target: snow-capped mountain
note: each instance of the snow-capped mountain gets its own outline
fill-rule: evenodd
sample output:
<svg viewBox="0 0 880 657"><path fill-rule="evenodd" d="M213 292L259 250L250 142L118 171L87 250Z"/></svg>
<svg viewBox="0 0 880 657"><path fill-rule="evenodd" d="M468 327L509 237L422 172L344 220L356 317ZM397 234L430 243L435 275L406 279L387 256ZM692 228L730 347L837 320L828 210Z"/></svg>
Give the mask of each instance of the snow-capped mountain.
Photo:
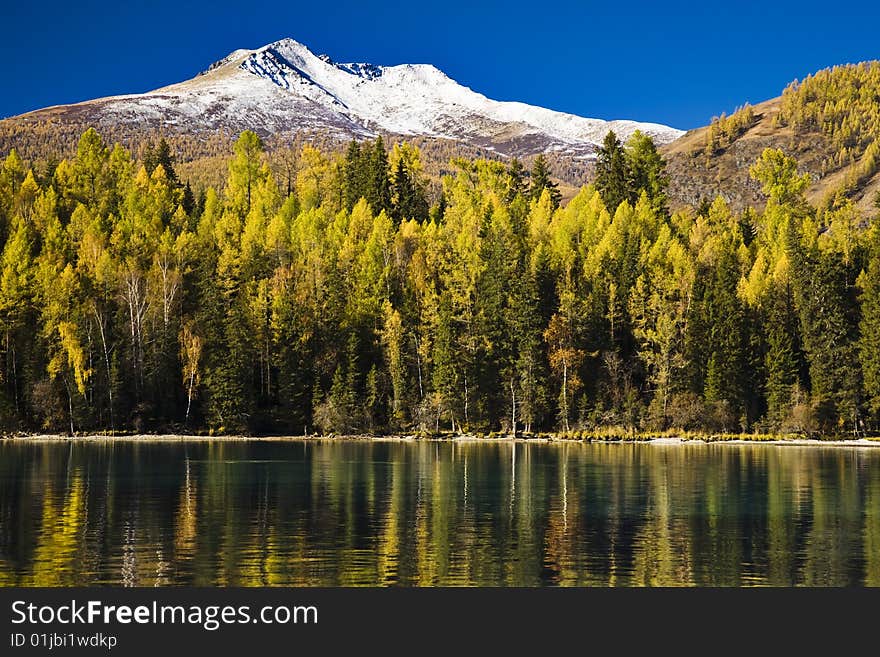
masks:
<svg viewBox="0 0 880 657"><path fill-rule="evenodd" d="M290 133L307 130L327 131L339 137L369 136L382 132L396 135L447 138L514 156L553 151L589 158L610 129L623 139L638 129L651 135L659 145L677 139L683 132L663 125L630 121L607 121L585 118L516 102L496 102L456 82L432 65L377 66L364 63L342 64L312 53L306 46L288 38L254 50L237 50L190 80L142 94L110 97L52 109L53 116L68 111L77 118L100 126L120 126L195 132L222 129L234 132L250 128L264 135Z"/></svg>

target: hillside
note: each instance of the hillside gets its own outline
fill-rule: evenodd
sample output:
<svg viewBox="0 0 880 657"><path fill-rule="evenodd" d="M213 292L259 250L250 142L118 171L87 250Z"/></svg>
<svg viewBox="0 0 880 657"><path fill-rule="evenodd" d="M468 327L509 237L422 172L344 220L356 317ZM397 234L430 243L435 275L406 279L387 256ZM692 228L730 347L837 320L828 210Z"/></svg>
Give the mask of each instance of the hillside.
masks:
<svg viewBox="0 0 880 657"><path fill-rule="evenodd" d="M880 62L869 62L826 69L789 85L781 96L751 107L747 106L730 117L720 117L707 126L687 132L683 137L660 148L667 159L671 182L670 196L674 206L697 205L720 194L738 211L749 205L759 207L765 203L759 185L749 178L748 170L765 148L778 148L797 159L801 171L809 173L813 181L806 196L816 206L827 206L839 191L849 198L864 212L873 212L875 196L880 189L877 146L880 135Z"/></svg>

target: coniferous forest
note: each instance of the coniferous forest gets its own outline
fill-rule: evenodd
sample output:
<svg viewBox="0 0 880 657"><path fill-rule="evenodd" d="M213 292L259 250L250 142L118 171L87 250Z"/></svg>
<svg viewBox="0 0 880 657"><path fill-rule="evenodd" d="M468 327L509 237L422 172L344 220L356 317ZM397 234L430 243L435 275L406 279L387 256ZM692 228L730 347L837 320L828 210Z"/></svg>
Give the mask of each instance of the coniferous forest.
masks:
<svg viewBox="0 0 880 657"><path fill-rule="evenodd" d="M638 132L624 144L610 132L598 154L595 180L563 204L544 157L528 168L517 161L455 160L439 192L423 172L417 147L353 142L344 154L325 153L307 145L291 156L282 178L255 133L243 132L230 155L225 187L196 192L175 173L174 154L165 142L150 145L137 157L89 129L71 159L27 165L12 150L0 168L0 428L5 432L165 431L234 433L559 432L658 432L864 434L880 428L880 227L874 217L861 216L843 194L819 210L805 200L809 179L783 151L767 149L749 171L767 198L765 207L734 213L721 198L697 208L669 211L664 163L650 138Z"/></svg>

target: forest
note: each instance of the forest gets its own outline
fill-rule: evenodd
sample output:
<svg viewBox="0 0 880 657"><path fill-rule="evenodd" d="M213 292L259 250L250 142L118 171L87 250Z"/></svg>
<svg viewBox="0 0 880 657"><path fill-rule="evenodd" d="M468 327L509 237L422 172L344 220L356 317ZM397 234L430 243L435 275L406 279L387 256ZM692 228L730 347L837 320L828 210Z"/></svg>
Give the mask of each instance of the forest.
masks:
<svg viewBox="0 0 880 657"><path fill-rule="evenodd" d="M309 146L270 156L257 134L244 131L233 145L223 186L196 192L179 178L168 142L149 143L137 156L88 129L71 159L25 163L13 149L0 166L0 424L2 432L162 432L288 434L620 432L785 433L809 435L864 435L880 429L880 228L876 217L862 217L843 193L817 209L804 196L811 179L782 150L766 149L749 171L767 199L764 209L734 213L722 198L673 213L667 208L665 163L649 137L637 132L624 144L610 132L598 154L595 179L564 204L543 156L528 170L519 162L455 159L438 187L425 173L417 146L354 141L342 155ZM788 121L816 120L809 107L796 111L790 102Z"/></svg>

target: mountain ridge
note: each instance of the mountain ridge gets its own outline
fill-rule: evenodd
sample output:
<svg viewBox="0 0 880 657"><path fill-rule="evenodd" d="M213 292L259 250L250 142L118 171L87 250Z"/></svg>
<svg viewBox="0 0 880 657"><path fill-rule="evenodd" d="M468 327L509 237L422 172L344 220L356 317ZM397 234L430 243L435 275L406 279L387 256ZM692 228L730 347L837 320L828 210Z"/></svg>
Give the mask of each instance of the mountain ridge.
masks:
<svg viewBox="0 0 880 657"><path fill-rule="evenodd" d="M7 120L37 120L51 116L57 120L75 117L100 127L121 126L195 132L224 129L234 132L251 128L265 136L320 129L343 139L371 137L380 133L456 140L508 156L527 156L545 152L558 152L588 160L594 157L597 146L610 129L624 138L641 129L663 145L685 133L661 124L621 120L591 119L513 101L495 101L458 83L432 64L405 64L382 66L361 62L339 64L326 55L317 55L294 39L282 39L253 50L237 49L192 78L140 94L124 94L36 110Z"/></svg>
<svg viewBox="0 0 880 657"><path fill-rule="evenodd" d="M348 141L385 137L387 142L409 141L421 147L429 176L438 181L453 157L529 160L544 153L567 198L593 178L596 150L610 129L623 141L637 128L653 137L668 164L670 208L697 207L721 195L735 211L764 205L762 189L749 175L749 168L766 148L778 148L797 159L801 171L812 175L807 199L822 208L848 197L863 213L873 212L880 189L880 106L871 98L880 96L880 62L866 62L830 68L788 85L779 96L747 107L751 115L714 118L708 125L683 132L659 124L591 119L513 101L495 101L458 83L432 64L377 65L363 62L339 63L326 54L317 55L294 39L283 39L255 49L237 49L190 78L143 93L120 95L49 107L0 121L0 154L15 146L25 159L40 160L70 156L81 133L93 126L107 139L136 149L163 136L171 140L183 172L198 187L216 183L231 141L243 130L252 129L265 139L270 150L308 142L322 149L340 151Z"/></svg>

